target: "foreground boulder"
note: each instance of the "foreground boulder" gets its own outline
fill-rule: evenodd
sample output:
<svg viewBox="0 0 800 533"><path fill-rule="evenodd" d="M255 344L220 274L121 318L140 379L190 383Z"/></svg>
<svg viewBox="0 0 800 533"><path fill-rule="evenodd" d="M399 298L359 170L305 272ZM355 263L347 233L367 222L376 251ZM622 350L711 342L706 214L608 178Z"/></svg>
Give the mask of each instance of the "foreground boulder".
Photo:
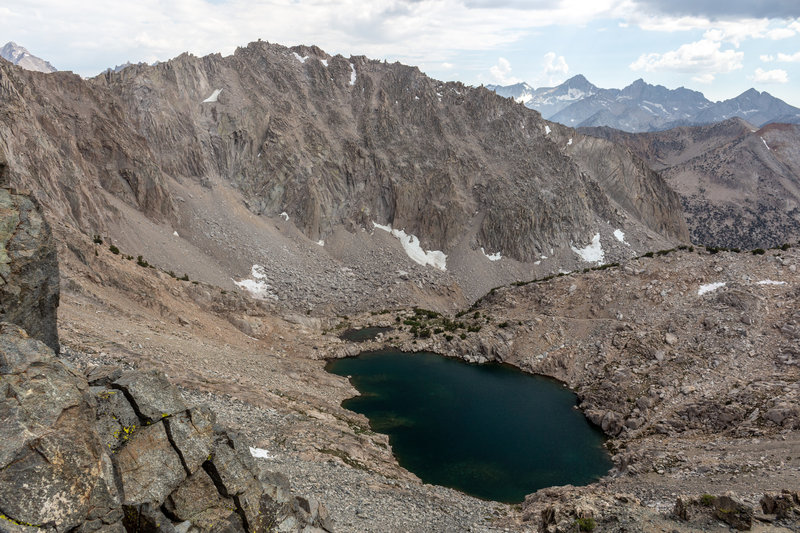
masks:
<svg viewBox="0 0 800 533"><path fill-rule="evenodd" d="M31 197L6 187L8 168L0 157L0 321L12 322L22 327L33 337L44 342L52 349L58 353L59 345L56 323L56 312L59 301L59 276L56 247L52 238L50 229L37 202Z"/></svg>
<svg viewBox="0 0 800 533"><path fill-rule="evenodd" d="M67 531L92 521L94 529L119 523L121 517L118 493L114 482L112 463L94 429L95 420L94 399L85 380L54 358L50 349L42 343L29 337L17 326L4 322L0 327L0 453L0 508L6 517L0 529L16 525L30 525Z"/></svg>
<svg viewBox="0 0 800 533"><path fill-rule="evenodd" d="M292 495L284 477L273 473L262 479L247 446L216 424L213 413L202 407L186 406L178 390L160 373L121 372L117 369L96 369L86 378L57 359L45 344L29 337L20 327L5 322L0 325L0 422L0 532L20 533L34 530L84 532L208 532L333 531L325 506Z"/></svg>

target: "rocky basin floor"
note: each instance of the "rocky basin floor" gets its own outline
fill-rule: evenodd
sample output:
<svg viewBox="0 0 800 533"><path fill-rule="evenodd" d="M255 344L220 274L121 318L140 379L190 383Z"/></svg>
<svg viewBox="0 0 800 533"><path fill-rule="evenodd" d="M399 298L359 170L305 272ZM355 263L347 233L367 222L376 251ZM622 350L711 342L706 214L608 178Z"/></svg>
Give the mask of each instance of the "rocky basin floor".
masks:
<svg viewBox="0 0 800 533"><path fill-rule="evenodd" d="M58 326L65 354L78 365L120 364L142 369L157 368L167 373L192 402L208 404L223 422L272 456L257 463L288 475L293 490L323 500L340 531L548 531L569 530L581 513L595 517L606 531L727 531L729 527L713 516L710 508L689 505L688 522L672 516L678 498L691 502L728 493L754 511L751 530L798 530L798 522L761 513L760 498L800 487L800 433L795 425L797 384L796 363L797 252L793 249L763 256L683 252L631 261L617 268L567 275L546 282L497 290L460 319L474 328L447 341L443 333L415 339L405 320L414 320L414 309L379 311L348 317L301 316L264 310L244 299L202 284L187 283L122 262L104 264L107 273L71 271L65 278ZM341 408L341 401L357 392L344 378L324 372L325 358L346 356L384 345L410 350L428 350L476 362L495 360L561 379L580 395L582 410L611 435L615 467L610 476L591 486L544 489L518 507L483 501L440 487L425 485L395 462L386 436L371 432L366 418ZM345 343L335 336L344 328L365 325L403 326L373 343ZM728 285L698 296L700 285L726 281ZM784 284L759 284L763 279Z"/></svg>
<svg viewBox="0 0 800 533"><path fill-rule="evenodd" d="M221 421L254 447L265 452L268 457L256 457L256 463L262 470L280 472L288 477L293 491L324 502L333 519L336 532L436 531L441 532L496 532L518 530L509 524L516 512L511 506L496 502L484 501L445 487L422 484L412 479L399 479L378 474L365 467L354 467L345 463L340 455L331 455L328 460L313 460L308 453L281 442L281 435L296 423L298 416L255 406L225 394L216 394L182 387L181 391L188 404L207 405ZM61 357L80 369L86 369L111 362L107 358L63 346ZM134 368L140 365L122 363L123 367Z"/></svg>

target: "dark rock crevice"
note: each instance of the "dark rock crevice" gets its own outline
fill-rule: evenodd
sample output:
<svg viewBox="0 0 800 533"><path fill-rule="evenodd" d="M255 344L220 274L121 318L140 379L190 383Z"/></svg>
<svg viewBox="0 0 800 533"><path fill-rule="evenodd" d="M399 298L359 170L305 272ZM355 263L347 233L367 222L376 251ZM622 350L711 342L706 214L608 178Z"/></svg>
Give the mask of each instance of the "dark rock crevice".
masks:
<svg viewBox="0 0 800 533"><path fill-rule="evenodd" d="M165 417L162 421L169 442L177 454L185 471L188 477L192 474L192 470L188 466L183 453L179 446L177 445L172 433L168 417Z"/></svg>
<svg viewBox="0 0 800 533"><path fill-rule="evenodd" d="M223 497L233 500L235 507L235 511L241 520L244 527L245 531L251 531L247 517L238 495L230 493L224 483L222 478L212 460L209 460L203 463L202 467L214 484L219 494Z"/></svg>
<svg viewBox="0 0 800 533"><path fill-rule="evenodd" d="M139 420L141 424L148 424L153 422L151 419L143 415L134 397L128 389L115 383L111 383L110 387L121 392L125 397L128 403L131 407Z"/></svg>

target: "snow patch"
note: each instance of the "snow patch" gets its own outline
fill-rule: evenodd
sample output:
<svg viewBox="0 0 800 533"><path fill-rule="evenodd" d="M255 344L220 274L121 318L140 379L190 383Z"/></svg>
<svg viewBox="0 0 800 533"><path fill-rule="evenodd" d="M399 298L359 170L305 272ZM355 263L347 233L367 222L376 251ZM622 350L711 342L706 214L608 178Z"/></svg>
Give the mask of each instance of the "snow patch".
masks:
<svg viewBox="0 0 800 533"><path fill-rule="evenodd" d="M772 150L770 148L763 137L761 137L761 139L765 146L768 150Z"/></svg>
<svg viewBox="0 0 800 533"><path fill-rule="evenodd" d="M373 222L374 227L390 233L400 241L408 257L417 263L424 266L430 265L443 271L446 271L446 263L447 255L440 251L426 251L421 248L419 239L415 235L407 234L402 230L392 229L391 225L383 225Z"/></svg>
<svg viewBox="0 0 800 533"><path fill-rule="evenodd" d="M546 135L550 134L551 132L551 128L547 125L545 125L545 131Z"/></svg>
<svg viewBox="0 0 800 533"><path fill-rule="evenodd" d="M213 92L207 99L203 100L203 103L214 103L218 102L218 97L222 91L222 89L217 89L213 91Z"/></svg>
<svg viewBox="0 0 800 533"><path fill-rule="evenodd" d="M258 448L253 447L249 447L249 450L253 458L273 459L276 458L266 450Z"/></svg>
<svg viewBox="0 0 800 533"><path fill-rule="evenodd" d="M355 85L357 79L357 75L355 67L352 63L350 63L351 71L349 85L351 86Z"/></svg>
<svg viewBox="0 0 800 533"><path fill-rule="evenodd" d="M787 283L784 281L764 280L762 280L757 282L758 285L784 285Z"/></svg>
<svg viewBox="0 0 800 533"><path fill-rule="evenodd" d="M294 52L293 53L296 59L302 63L306 63L305 62L308 58L308 56L300 56L298 53Z"/></svg>
<svg viewBox="0 0 800 533"><path fill-rule="evenodd" d="M541 264L541 260L538 260L534 262L534 265L539 265Z"/></svg>
<svg viewBox="0 0 800 533"><path fill-rule="evenodd" d="M178 237L179 237L179 235L177 231L173 231L173 236Z"/></svg>
<svg viewBox="0 0 800 533"><path fill-rule="evenodd" d="M614 237L620 242L624 244L629 245L625 240L625 234L620 229L616 229L613 233Z"/></svg>
<svg viewBox="0 0 800 533"><path fill-rule="evenodd" d="M659 108L662 112L663 113L669 115L668 111L664 108L662 104L657 103L644 100L644 103L654 107Z"/></svg>
<svg viewBox="0 0 800 533"><path fill-rule="evenodd" d="M600 234L596 233L592 239L592 243L583 248L579 249L571 245L571 250L575 253L580 256L583 261L588 262L595 262L601 265L604 261L604 253L600 241Z"/></svg>
<svg viewBox="0 0 800 533"><path fill-rule="evenodd" d="M325 59L321 59L323 60L320 60L322 64L326 67L328 67L328 61Z"/></svg>
<svg viewBox="0 0 800 533"><path fill-rule="evenodd" d="M702 295L706 293L714 291L720 288L725 286L727 284L724 282L714 282L716 283L705 284L701 285L698 290L698 296Z"/></svg>
<svg viewBox="0 0 800 533"><path fill-rule="evenodd" d="M569 138L567 145L568 146L572 145L573 141L573 139L571 138Z"/></svg>
<svg viewBox="0 0 800 533"><path fill-rule="evenodd" d="M321 246L325 247L323 246L325 245L324 240L318 240L316 244L320 246Z"/></svg>
<svg viewBox="0 0 800 533"><path fill-rule="evenodd" d="M285 221L289 221L289 216L285 211L279 214L280 217L284 218Z"/></svg>
<svg viewBox="0 0 800 533"><path fill-rule="evenodd" d="M573 88L569 88L566 95L560 95L556 96L556 100L561 101L572 101L580 99L587 94L579 89Z"/></svg>
<svg viewBox="0 0 800 533"><path fill-rule="evenodd" d="M256 264L251 268L251 278L238 281L233 280L235 285L249 293L252 297L265 300L267 299L278 300L277 295L272 291L272 287L266 281L266 272L263 266Z"/></svg>
<svg viewBox="0 0 800 533"><path fill-rule="evenodd" d="M485 252L483 247L481 247L481 251L483 255L491 261L499 261L502 257L500 252L497 252L493 254L488 254Z"/></svg>

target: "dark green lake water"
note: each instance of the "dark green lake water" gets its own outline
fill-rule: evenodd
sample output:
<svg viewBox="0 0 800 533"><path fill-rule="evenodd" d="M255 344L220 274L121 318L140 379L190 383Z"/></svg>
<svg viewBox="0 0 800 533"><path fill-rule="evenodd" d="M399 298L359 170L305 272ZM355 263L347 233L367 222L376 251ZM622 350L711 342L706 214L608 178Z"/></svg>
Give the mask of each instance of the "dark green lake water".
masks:
<svg viewBox="0 0 800 533"><path fill-rule="evenodd" d="M332 361L326 367L329 372L349 377L361 395L343 402L343 407L368 416L373 431L388 434L397 462L426 482L450 487L484 499L512 503L521 502L525 495L544 487L567 484L587 484L607 473L612 464L603 445L604 436L574 407L576 396L556 381L526 374L510 367L496 364L473 365L429 353L411 354L388 350L361 354L357 357Z"/></svg>

